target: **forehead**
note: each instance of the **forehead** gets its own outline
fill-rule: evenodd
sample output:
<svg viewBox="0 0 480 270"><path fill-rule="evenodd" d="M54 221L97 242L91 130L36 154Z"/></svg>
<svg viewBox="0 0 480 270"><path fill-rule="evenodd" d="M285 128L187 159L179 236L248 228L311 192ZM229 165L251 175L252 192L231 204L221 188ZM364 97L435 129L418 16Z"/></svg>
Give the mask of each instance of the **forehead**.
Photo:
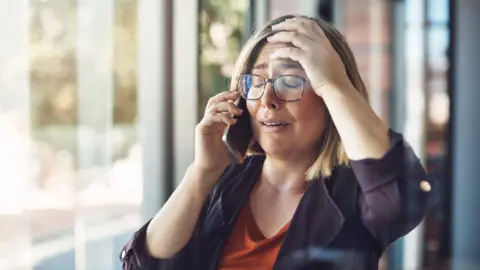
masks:
<svg viewBox="0 0 480 270"><path fill-rule="evenodd" d="M267 42L261 47L256 59L255 59L254 63L258 63L263 61L263 62L270 59L271 54L278 50L279 49L288 47L292 47L294 46L288 43L269 43Z"/></svg>
<svg viewBox="0 0 480 270"><path fill-rule="evenodd" d="M272 65L273 62L275 67L278 64L286 65L291 68L301 68L301 65L297 62L287 58L281 59L272 60L271 57L272 54L279 49L289 47L293 47L293 45L289 43L267 43L262 46L259 51L256 58L253 62L253 69L264 69Z"/></svg>

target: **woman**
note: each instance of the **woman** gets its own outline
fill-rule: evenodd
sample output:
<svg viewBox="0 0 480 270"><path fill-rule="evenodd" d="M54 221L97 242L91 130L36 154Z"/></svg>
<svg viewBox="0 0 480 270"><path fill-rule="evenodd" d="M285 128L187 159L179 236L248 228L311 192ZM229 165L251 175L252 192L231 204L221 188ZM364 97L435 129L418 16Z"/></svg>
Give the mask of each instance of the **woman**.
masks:
<svg viewBox="0 0 480 270"><path fill-rule="evenodd" d="M138 231L122 251L121 258L126 269L302 269L306 264L323 269L331 269L340 263L344 269L377 269L380 256L388 245L417 226L431 207L436 187L426 179L426 173L411 148L376 115L367 102L367 93L350 50L342 35L326 22L305 17L285 16L270 22L247 42L240 55L232 76L231 90L217 95L209 100L205 115L196 128L195 159L187 171L182 182L155 217ZM235 126L238 117L249 117L252 133L248 157L240 164L230 164L229 154L223 145L222 136L227 126ZM243 111L231 101L239 100L245 106Z"/></svg>

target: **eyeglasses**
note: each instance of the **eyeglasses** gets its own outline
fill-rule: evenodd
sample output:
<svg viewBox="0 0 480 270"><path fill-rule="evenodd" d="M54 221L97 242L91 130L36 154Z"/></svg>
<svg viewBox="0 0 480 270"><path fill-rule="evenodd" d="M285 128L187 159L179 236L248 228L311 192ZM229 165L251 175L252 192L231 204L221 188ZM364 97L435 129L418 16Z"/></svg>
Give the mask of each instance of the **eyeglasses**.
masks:
<svg viewBox="0 0 480 270"><path fill-rule="evenodd" d="M286 75L278 76L274 78L270 79L266 79L260 76L251 74L246 74L238 76L238 89L241 93L243 97L248 100L258 100L263 96L267 83L271 81L275 95L281 100L290 102L299 100L302 96L307 83L307 79L298 76L292 75Z"/></svg>

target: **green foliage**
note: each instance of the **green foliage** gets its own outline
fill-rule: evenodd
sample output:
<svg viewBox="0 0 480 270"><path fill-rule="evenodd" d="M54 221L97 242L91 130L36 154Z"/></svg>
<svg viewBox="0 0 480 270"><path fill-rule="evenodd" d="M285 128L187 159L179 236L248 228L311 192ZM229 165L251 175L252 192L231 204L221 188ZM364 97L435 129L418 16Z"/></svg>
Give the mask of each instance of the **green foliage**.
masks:
<svg viewBox="0 0 480 270"><path fill-rule="evenodd" d="M248 7L248 0L230 0L226 1L220 0L201 0L200 17L200 96L199 105L200 115L203 115L204 109L209 98L217 93L228 90L229 77L235 60L240 50L245 27L245 20Z"/></svg>

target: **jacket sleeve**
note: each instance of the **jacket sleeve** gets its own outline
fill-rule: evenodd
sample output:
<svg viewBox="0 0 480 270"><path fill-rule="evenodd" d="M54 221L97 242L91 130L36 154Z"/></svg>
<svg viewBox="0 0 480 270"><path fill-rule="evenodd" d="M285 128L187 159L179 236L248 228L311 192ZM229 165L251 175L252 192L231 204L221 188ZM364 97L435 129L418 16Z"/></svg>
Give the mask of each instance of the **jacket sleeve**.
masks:
<svg viewBox="0 0 480 270"><path fill-rule="evenodd" d="M149 255L146 249L146 233L150 220L137 231L134 234L121 251L120 258L123 266L123 270L165 270L194 269L194 265L199 265L201 257L201 234L203 229L204 221L207 210L210 206L213 194L216 189L215 187L214 189L206 201L202 209L193 232L192 236L185 246L175 255L171 258L167 259L159 259Z"/></svg>
<svg viewBox="0 0 480 270"><path fill-rule="evenodd" d="M163 260L157 259L149 255L145 249L145 245L146 231L150 221L149 221L141 227L138 231L136 231L132 237L127 243L122 250L120 254L120 259L123 265L123 270L138 270L143 269L148 270L161 269L165 269L165 267L161 267L170 260Z"/></svg>
<svg viewBox="0 0 480 270"><path fill-rule="evenodd" d="M197 226L192 237L184 248L171 258L167 259L158 259L149 255L146 249L146 231L150 221L148 222L135 232L131 239L127 243L122 250L120 254L120 258L124 270L156 270L179 269L191 269L190 263L194 263L196 254L193 246L198 242L194 240L197 237L199 224Z"/></svg>
<svg viewBox="0 0 480 270"><path fill-rule="evenodd" d="M428 177L418 158L411 147L405 142L402 135L389 130L390 142L391 147L383 157L379 159L350 160L350 164L360 187L362 192L359 197L359 204L362 221L367 228L380 243L383 248L397 239L405 235L416 227L439 200L439 192L437 183L433 179Z"/></svg>

